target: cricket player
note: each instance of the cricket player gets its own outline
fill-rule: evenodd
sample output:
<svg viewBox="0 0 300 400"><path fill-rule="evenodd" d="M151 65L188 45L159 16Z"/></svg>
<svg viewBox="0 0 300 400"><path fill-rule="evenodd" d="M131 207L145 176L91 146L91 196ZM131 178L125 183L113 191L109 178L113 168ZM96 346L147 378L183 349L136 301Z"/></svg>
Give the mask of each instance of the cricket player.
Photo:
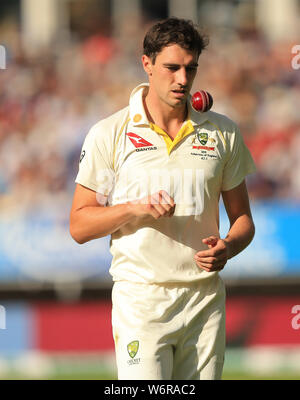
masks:
<svg viewBox="0 0 300 400"><path fill-rule="evenodd" d="M119 379L192 380L221 378L225 351L225 289L219 274L228 260L242 251L251 241L254 235L254 228L244 176L256 170L253 161L236 124L223 115L211 111L199 113L190 106L190 91L197 71L199 55L208 43L191 21L170 18L154 25L145 36L142 64L149 80L133 90L127 107L94 125L87 135L83 145L70 219L70 231L73 238L80 244L111 234L111 251L113 258L110 270L114 283L112 293L112 322ZM221 195L231 224L225 238L219 235L219 201Z"/></svg>

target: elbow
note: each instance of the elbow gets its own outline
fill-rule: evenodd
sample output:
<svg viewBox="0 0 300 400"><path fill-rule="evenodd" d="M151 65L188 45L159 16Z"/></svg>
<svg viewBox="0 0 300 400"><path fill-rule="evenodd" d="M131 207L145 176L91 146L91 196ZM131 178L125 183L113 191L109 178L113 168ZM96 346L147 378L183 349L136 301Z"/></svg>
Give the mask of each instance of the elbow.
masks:
<svg viewBox="0 0 300 400"><path fill-rule="evenodd" d="M70 224L69 231L71 236L75 242L79 244L83 244L87 242L83 236L81 235L80 234L74 225Z"/></svg>
<svg viewBox="0 0 300 400"><path fill-rule="evenodd" d="M255 235L255 226L253 220L251 220L251 223L249 235L250 242L248 243L252 242L253 239Z"/></svg>
<svg viewBox="0 0 300 400"><path fill-rule="evenodd" d="M88 241L85 236L83 231L82 226L84 226L81 221L77 218L77 214L71 212L69 222L69 231L71 236L75 242L79 244L83 244L87 242Z"/></svg>
<svg viewBox="0 0 300 400"><path fill-rule="evenodd" d="M252 240L254 238L256 230L254 223L253 222L252 236Z"/></svg>

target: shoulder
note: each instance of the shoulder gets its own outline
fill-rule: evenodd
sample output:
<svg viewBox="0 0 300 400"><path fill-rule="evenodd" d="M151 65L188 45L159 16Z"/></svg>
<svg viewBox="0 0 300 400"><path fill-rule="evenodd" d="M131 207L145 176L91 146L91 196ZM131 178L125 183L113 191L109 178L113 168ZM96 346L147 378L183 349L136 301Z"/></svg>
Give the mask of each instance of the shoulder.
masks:
<svg viewBox="0 0 300 400"><path fill-rule="evenodd" d="M214 125L223 132L231 133L235 133L240 131L236 123L228 117L220 113L218 113L213 111L209 111L205 114L207 114L207 121L212 124Z"/></svg>
<svg viewBox="0 0 300 400"><path fill-rule="evenodd" d="M129 118L129 106L124 108L106 118L99 121L92 126L89 132L89 134L98 138L102 138L112 136L114 136Z"/></svg>
<svg viewBox="0 0 300 400"><path fill-rule="evenodd" d="M119 134L124 128L129 119L129 108L128 106L124 108L106 118L99 121L92 126L89 131L86 137L85 141L86 145L90 145L91 146L96 145L99 150L105 148L108 152L113 148Z"/></svg>
<svg viewBox="0 0 300 400"><path fill-rule="evenodd" d="M239 129L238 125L231 119L223 114L212 111L209 111L199 116L199 117L204 123L205 128L212 132L216 132L217 136L222 139L221 140L224 146L224 151L229 152L233 151L233 149L238 147L243 144L243 138Z"/></svg>

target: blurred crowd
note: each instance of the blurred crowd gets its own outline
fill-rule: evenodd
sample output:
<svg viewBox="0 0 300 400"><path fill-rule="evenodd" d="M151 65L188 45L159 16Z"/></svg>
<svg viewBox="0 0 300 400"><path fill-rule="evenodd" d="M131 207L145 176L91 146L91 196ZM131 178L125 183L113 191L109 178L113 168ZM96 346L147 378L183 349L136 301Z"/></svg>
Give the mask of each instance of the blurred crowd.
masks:
<svg viewBox="0 0 300 400"><path fill-rule="evenodd" d="M215 109L237 122L256 163L257 173L248 179L250 196L254 199L290 199L294 201L300 201L300 115L299 111L300 97L300 70L293 69L291 63L292 57L291 50L294 43L283 42L269 43L256 33L245 37L242 33L237 33L227 41L225 36L213 44L201 61L198 86L205 86L208 90L212 90L215 103Z"/></svg>
<svg viewBox="0 0 300 400"><path fill-rule="evenodd" d="M0 205L8 207L12 204L33 208L39 204L71 198L74 188L74 180L77 173L79 156L84 137L95 122L126 106L131 90L138 84L147 80L140 61L145 26L130 41L97 35L64 46L60 45L34 55L27 55L17 37L14 49L8 49L7 70L0 70ZM214 97L214 110L225 114L237 122L257 165L258 172L248 180L251 199L287 199L300 200L300 70L294 70L291 65L293 43L269 43L257 34L245 37L236 31L226 35L211 37L210 44L200 57L199 72L193 88L208 90Z"/></svg>

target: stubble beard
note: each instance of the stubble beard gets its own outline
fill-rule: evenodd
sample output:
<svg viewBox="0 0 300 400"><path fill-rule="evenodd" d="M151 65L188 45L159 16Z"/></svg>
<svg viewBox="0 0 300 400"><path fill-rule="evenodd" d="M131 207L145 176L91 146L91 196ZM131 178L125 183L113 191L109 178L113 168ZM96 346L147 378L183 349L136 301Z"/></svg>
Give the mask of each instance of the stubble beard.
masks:
<svg viewBox="0 0 300 400"><path fill-rule="evenodd" d="M167 97L165 98L161 98L162 101L166 104L173 109L180 108L186 105L187 101L187 97L185 96L184 98L180 99L172 99Z"/></svg>

